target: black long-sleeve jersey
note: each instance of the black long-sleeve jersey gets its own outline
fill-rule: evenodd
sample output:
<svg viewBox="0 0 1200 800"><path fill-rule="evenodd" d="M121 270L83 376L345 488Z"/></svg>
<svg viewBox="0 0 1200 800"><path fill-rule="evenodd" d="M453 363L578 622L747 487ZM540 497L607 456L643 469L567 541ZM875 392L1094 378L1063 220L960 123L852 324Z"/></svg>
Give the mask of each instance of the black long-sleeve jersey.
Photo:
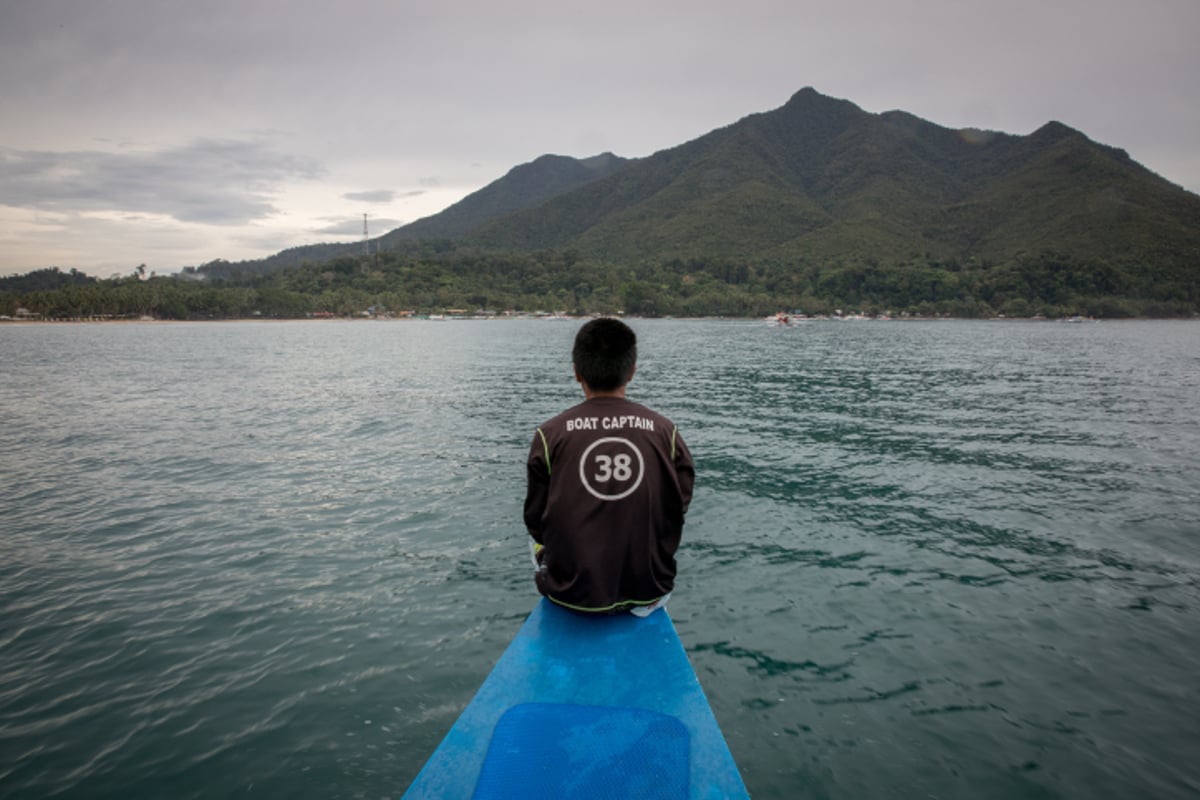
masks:
<svg viewBox="0 0 1200 800"><path fill-rule="evenodd" d="M676 570L675 557L694 484L694 464L685 443L672 422L653 410L620 397L592 398L555 417L536 430L527 462L528 484L523 516L530 535L545 547L536 579L539 592L557 603L579 611L610 613L641 605L650 605L673 589Z"/></svg>

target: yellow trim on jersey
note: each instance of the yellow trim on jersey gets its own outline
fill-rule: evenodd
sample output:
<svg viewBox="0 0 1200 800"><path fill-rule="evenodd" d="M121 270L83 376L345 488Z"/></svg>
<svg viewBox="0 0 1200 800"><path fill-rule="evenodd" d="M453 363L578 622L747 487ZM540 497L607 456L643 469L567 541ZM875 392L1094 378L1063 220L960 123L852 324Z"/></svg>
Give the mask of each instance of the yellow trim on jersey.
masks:
<svg viewBox="0 0 1200 800"><path fill-rule="evenodd" d="M645 606L652 605L660 601L661 597L646 601L628 600L615 603L605 607L586 607L574 605L567 603L546 595L548 599L556 604L569 609L580 612L599 613L605 613L628 608L634 606Z"/></svg>
<svg viewBox="0 0 1200 800"><path fill-rule="evenodd" d="M543 444L545 461L547 468L548 476L551 472L550 454L547 439L541 427L537 428L537 432L541 438Z"/></svg>

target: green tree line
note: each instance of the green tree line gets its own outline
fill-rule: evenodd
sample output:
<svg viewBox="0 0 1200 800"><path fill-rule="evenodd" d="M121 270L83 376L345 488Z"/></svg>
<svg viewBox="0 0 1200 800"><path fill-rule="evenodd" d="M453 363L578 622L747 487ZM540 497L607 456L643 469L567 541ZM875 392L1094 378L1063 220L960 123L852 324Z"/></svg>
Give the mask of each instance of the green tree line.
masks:
<svg viewBox="0 0 1200 800"><path fill-rule="evenodd" d="M1051 252L1003 264L916 259L884 265L871 259L837 262L674 258L642 265L623 265L586 258L571 250L524 254L458 249L438 254L380 253L368 258L345 256L257 275L226 269L219 278L192 271L176 276L147 276L141 267L131 275L100 280L52 269L0 281L0 314L13 316L19 307L53 320L150 316L161 319L302 318L313 314L351 316L367 311L434 313L452 309L530 312L622 313L651 316L763 316L783 309L819 315L837 310L973 317L1012 316L1181 317L1200 313L1200 286L1134 266L1086 261Z"/></svg>

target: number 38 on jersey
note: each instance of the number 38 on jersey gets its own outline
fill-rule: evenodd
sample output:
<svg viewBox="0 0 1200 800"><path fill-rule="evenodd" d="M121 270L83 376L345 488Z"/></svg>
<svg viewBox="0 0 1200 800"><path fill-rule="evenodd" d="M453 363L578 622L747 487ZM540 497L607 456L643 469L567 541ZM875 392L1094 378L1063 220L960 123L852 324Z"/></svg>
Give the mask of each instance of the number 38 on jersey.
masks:
<svg viewBox="0 0 1200 800"><path fill-rule="evenodd" d="M612 501L619 500L632 494L642 482L645 470L644 459L639 449L629 440L621 437L606 437L597 440L586 449L579 463L579 473L582 484L592 495L602 500Z"/></svg>

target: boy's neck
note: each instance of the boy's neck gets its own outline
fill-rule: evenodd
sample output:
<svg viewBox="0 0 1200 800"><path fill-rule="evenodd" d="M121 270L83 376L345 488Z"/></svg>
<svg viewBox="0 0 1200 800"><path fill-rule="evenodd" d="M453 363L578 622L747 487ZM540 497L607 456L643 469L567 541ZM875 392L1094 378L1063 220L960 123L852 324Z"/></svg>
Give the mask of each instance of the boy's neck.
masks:
<svg viewBox="0 0 1200 800"><path fill-rule="evenodd" d="M585 383L586 382L580 382L587 400L602 398L615 398L624 399L626 394L626 387L623 385L615 389L609 390L594 390Z"/></svg>
<svg viewBox="0 0 1200 800"><path fill-rule="evenodd" d="M587 400L602 398L612 398L625 399L627 385L632 378L636 368L635 366L626 378L625 383L611 390L597 390L592 388L584 379L577 368L574 370L575 374L575 378L581 386Z"/></svg>

